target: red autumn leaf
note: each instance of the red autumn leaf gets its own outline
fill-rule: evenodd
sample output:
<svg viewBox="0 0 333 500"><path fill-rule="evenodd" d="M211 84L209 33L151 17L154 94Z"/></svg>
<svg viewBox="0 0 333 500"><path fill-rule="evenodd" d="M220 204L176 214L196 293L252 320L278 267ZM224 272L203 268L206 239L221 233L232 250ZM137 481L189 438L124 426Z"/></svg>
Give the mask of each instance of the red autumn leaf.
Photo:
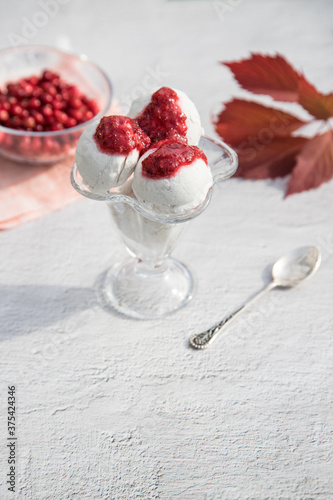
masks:
<svg viewBox="0 0 333 500"><path fill-rule="evenodd" d="M299 103L313 116L318 119L326 120L333 116L333 93L327 94L322 94L311 84L303 77L302 77L299 83Z"/></svg>
<svg viewBox="0 0 333 500"><path fill-rule="evenodd" d="M218 116L215 126L217 132L226 142L237 148L244 141L249 142L255 140L262 144L269 143L276 137L287 136L293 131L304 125L305 122L290 114L258 103L239 99L235 99L225 104L224 110Z"/></svg>
<svg viewBox="0 0 333 500"><path fill-rule="evenodd" d="M286 196L306 190L318 187L323 183L333 178L333 132L331 130L321 135L318 135L308 141L298 155L296 165L293 170L291 178L288 185Z"/></svg>
<svg viewBox="0 0 333 500"><path fill-rule="evenodd" d="M235 176L242 177L249 179L263 179L281 177L290 174L296 163L296 158L299 153L308 140L302 137L295 137L288 136L284 137L274 137L271 142L265 144L255 143L251 146L245 143L236 148L239 160L239 166Z"/></svg>
<svg viewBox="0 0 333 500"><path fill-rule="evenodd" d="M256 94L262 94L269 95L275 99L283 101L298 102L298 86L301 76L286 60L283 56L279 55L273 56L266 56L258 54L251 54L251 57L237 62L221 62L225 65L230 68L239 84L246 90L250 91Z"/></svg>
<svg viewBox="0 0 333 500"><path fill-rule="evenodd" d="M314 188L333 178L333 130L309 139L292 135L294 131L303 126L305 122L290 114L246 100L234 99L225 105L224 109L219 115L215 124L216 131L223 139L236 149L239 157L239 166L236 176L252 179L272 178L292 174L288 185L287 196L295 193ZM266 94L283 101L297 102L312 115L313 119L327 120L333 117L333 93L325 94L321 93L287 62L284 57L277 55L273 57L253 53L249 59L224 64L230 68L236 79L243 88L256 94Z"/></svg>

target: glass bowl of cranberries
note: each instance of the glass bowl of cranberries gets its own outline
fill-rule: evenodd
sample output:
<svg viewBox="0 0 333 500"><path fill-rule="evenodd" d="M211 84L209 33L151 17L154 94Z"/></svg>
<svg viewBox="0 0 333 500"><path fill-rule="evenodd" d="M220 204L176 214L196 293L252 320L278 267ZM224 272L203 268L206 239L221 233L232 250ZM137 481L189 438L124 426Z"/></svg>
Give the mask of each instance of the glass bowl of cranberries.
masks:
<svg viewBox="0 0 333 500"><path fill-rule="evenodd" d="M28 164L45 163L55 163L74 151L78 139L86 127L94 120L99 119L109 112L112 95L111 82L105 73L85 57L65 52L52 47L32 46L26 46L0 50L0 156Z"/></svg>

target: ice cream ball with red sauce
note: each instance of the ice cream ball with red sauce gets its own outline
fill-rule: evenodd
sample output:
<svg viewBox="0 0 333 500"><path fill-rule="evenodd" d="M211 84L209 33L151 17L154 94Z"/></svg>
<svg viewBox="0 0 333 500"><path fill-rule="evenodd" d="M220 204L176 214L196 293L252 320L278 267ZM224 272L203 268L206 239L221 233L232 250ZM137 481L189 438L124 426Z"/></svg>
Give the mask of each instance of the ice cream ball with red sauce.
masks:
<svg viewBox="0 0 333 500"><path fill-rule="evenodd" d="M150 139L137 124L135 121L128 117L117 115L103 117L99 122L94 122L88 126L79 139L76 150L76 164L83 181L92 191L106 193L112 188L122 185L132 174L137 163L141 152L150 144Z"/></svg>
<svg viewBox="0 0 333 500"><path fill-rule="evenodd" d="M135 118L139 125L150 138L153 143L173 136L184 138L191 145L198 145L200 138L203 134L203 130L199 114L194 104L184 92L179 90L166 87L162 87L154 92L140 97L133 101L128 114L130 117Z"/></svg>
<svg viewBox="0 0 333 500"><path fill-rule="evenodd" d="M202 150L195 146L188 145L185 140L180 140L176 138L170 138L152 145L141 157L135 169L132 187L134 193L139 202L149 210L157 213L172 214L178 215L183 214L200 206L205 200L213 184L212 174L205 155Z"/></svg>

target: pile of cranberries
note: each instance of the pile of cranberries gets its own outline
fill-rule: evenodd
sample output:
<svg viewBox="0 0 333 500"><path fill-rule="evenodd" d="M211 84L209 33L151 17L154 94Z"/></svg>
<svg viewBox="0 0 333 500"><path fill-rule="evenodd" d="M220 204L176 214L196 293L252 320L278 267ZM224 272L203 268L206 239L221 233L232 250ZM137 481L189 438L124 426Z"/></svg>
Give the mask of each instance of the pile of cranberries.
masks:
<svg viewBox="0 0 333 500"><path fill-rule="evenodd" d="M46 69L40 76L31 76L14 83L8 83L5 88L0 90L0 125L7 128L23 131L34 132L51 132L69 129L86 122L94 117L100 111L96 101L87 97L75 86L65 81L56 73ZM38 155L45 158L67 152L75 146L81 131L58 134L53 137L40 135L34 137L33 134L23 135L16 135L0 131L0 146L6 151L13 151L16 155L33 156Z"/></svg>

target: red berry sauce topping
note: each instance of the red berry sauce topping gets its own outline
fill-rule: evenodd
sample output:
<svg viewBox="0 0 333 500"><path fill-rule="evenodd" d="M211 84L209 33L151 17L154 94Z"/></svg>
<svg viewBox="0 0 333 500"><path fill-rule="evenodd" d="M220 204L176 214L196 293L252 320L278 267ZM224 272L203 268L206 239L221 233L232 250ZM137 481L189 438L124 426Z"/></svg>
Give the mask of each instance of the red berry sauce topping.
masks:
<svg viewBox="0 0 333 500"><path fill-rule="evenodd" d="M136 119L140 126L150 138L152 142L156 142L172 136L185 137L187 131L186 116L182 111L178 103L179 99L177 93L173 90L167 87L163 87L153 94L150 102Z"/></svg>
<svg viewBox="0 0 333 500"><path fill-rule="evenodd" d="M47 131L56 131L74 127L91 119L99 112L99 107L95 101L82 94L77 87L66 82L56 73L46 69L41 76L33 76L22 79L14 83L8 83L6 88L0 90L0 126L21 130L42 132Z"/></svg>
<svg viewBox="0 0 333 500"><path fill-rule="evenodd" d="M106 154L122 154L126 155L135 149L136 149L140 152L149 146L150 142L150 139L138 125L136 121L125 116L115 115L111 116L103 117L97 127L94 138L100 151Z"/></svg>
<svg viewBox="0 0 333 500"><path fill-rule="evenodd" d="M183 166L192 164L196 159L201 159L208 165L207 159L203 151L199 147L187 145L186 140L181 140L178 138L171 138L152 145L152 147L157 147L157 149L144 159L142 163L142 175L151 179L155 179L170 178L175 176L180 168Z"/></svg>

